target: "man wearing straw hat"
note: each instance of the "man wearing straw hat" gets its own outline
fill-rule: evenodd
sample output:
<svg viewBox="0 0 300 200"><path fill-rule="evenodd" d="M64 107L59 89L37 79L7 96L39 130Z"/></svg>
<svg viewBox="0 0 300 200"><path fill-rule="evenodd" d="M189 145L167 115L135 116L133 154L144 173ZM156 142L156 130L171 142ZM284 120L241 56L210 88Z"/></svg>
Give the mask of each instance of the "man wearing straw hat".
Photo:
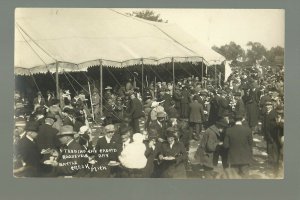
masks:
<svg viewBox="0 0 300 200"><path fill-rule="evenodd" d="M87 158L83 156L85 156L84 149L75 141L74 136L75 133L72 126L70 125L64 125L66 126L62 126L60 131L58 135L59 140L63 147L61 152L62 152L57 161L57 162L54 161L50 163L53 166L55 166L55 174L58 176L64 176L81 177L86 175L86 171L85 167L87 163Z"/></svg>

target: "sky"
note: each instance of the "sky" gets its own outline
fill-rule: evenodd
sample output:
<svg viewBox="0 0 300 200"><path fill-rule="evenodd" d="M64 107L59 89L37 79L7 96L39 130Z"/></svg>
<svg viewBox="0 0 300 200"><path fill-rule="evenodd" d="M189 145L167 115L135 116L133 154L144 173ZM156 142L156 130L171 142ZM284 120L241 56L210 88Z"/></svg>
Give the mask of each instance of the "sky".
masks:
<svg viewBox="0 0 300 200"><path fill-rule="evenodd" d="M227 44L232 41L246 49L248 41L259 42L269 49L272 47L279 46L284 47L284 33L285 25L284 10L276 9L155 9L151 9L160 15L163 20L168 20L168 23L175 23L188 33L211 47L214 45L219 46ZM116 9L124 13L129 13L133 11L137 11L139 9Z"/></svg>

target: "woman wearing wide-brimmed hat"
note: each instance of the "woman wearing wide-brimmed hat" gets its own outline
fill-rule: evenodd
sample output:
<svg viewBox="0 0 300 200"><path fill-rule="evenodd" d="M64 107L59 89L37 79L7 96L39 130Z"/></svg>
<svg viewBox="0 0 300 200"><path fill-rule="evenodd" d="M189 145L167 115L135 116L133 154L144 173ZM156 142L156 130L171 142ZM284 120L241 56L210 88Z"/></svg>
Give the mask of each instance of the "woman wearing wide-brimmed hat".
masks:
<svg viewBox="0 0 300 200"><path fill-rule="evenodd" d="M163 178L186 178L186 173L185 164L187 160L187 154L185 149L183 143L179 142L178 139L178 133L176 129L172 127L167 129L167 142L162 144L159 152L160 168L159 166L160 170L159 176Z"/></svg>

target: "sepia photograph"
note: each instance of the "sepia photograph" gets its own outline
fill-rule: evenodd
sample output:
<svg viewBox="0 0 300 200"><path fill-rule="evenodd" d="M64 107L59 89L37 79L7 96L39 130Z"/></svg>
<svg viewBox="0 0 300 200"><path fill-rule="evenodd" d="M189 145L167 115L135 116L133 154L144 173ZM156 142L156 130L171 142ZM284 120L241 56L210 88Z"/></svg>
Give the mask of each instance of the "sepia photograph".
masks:
<svg viewBox="0 0 300 200"><path fill-rule="evenodd" d="M284 179L284 117L285 37L285 9L209 9L125 8L16 8L14 23L14 97L13 174L15 178L37 177L42 178L158 178L215 180L222 179Z"/></svg>

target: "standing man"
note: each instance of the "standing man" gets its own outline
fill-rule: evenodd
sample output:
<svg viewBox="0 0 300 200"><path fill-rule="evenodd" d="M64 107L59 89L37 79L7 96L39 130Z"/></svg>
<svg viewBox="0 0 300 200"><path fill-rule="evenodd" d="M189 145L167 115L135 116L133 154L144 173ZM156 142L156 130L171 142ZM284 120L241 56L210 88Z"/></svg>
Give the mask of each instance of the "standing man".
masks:
<svg viewBox="0 0 300 200"><path fill-rule="evenodd" d="M193 102L189 104L189 121L192 128L195 128L196 132L196 138L198 138L202 127L202 124L204 120L204 115L203 106L198 102L199 96L197 95L196 94L193 98Z"/></svg>
<svg viewBox="0 0 300 200"><path fill-rule="evenodd" d="M224 147L228 149L228 159L229 167L230 167L236 171L241 177L246 178L248 177L249 173L249 165L252 158L252 145L253 141L251 129L247 127L242 125L242 118L244 118L240 115L236 115L235 118L235 125L232 127L227 129L224 140Z"/></svg>
<svg viewBox="0 0 300 200"><path fill-rule="evenodd" d="M215 178L216 173L215 175L214 169L217 165L218 163L219 155L221 155L222 159L222 163L224 168L227 167L227 155L225 155L226 151L224 151L223 146L223 133L224 129L228 126L227 120L223 119L217 122L213 125L206 129L206 130L198 148L195 155L195 159L199 159L200 163L203 167L204 168L205 178L212 179L210 178Z"/></svg>
<svg viewBox="0 0 300 200"><path fill-rule="evenodd" d="M235 92L234 94L234 98L236 102L234 109L234 112L236 116L237 114L243 116L243 120L245 118L246 112L244 103L242 99L241 98L241 92Z"/></svg>
<svg viewBox="0 0 300 200"><path fill-rule="evenodd" d="M133 129L133 132L136 133L140 133L139 120L143 115L143 113L142 104L138 98L136 98L136 96L133 92L130 97L131 98L129 111L128 115L132 120L131 124Z"/></svg>
<svg viewBox="0 0 300 200"><path fill-rule="evenodd" d="M97 121L98 121L100 112L100 96L97 88L94 88L92 98L92 103L94 115L94 119Z"/></svg>
<svg viewBox="0 0 300 200"><path fill-rule="evenodd" d="M188 91L186 86L184 86L183 89L181 96L181 117L184 118L188 118L188 114L190 99L189 100L190 96L190 95Z"/></svg>

